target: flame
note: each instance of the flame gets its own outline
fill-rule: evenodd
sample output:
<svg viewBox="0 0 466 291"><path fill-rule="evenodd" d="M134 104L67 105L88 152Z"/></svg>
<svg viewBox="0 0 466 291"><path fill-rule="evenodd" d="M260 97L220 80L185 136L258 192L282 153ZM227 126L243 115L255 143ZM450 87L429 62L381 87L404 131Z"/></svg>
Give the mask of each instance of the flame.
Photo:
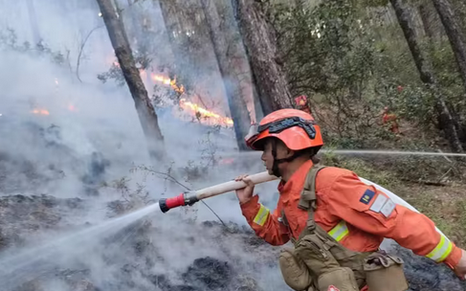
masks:
<svg viewBox="0 0 466 291"><path fill-rule="evenodd" d="M33 114L44 115L50 115L49 111L45 109L35 109L31 111Z"/></svg>
<svg viewBox="0 0 466 291"><path fill-rule="evenodd" d="M189 102L184 98L181 98L179 104L182 109L187 110L193 112L195 116L199 115L202 119L201 118L201 122L205 122L213 124L218 124L230 127L233 125L233 120L227 117L224 117L214 112L208 110L195 103ZM171 87L175 92L182 94L186 91L185 90L183 85L178 85L176 79L172 79L165 77L161 75L151 74L153 80L164 84Z"/></svg>
<svg viewBox="0 0 466 291"><path fill-rule="evenodd" d="M185 110L192 112L195 116L199 115L202 119L201 120L202 123L218 124L230 127L234 124L232 119L225 117L213 112L206 109L194 103L186 101L186 99L182 98L179 103L180 107ZM185 89L182 84L178 84L176 79L171 79L162 75L151 73L150 77L153 81L161 83L167 86L170 86L173 90L181 95L185 93ZM140 70L141 76L146 76L146 70ZM113 63L116 67L120 67L118 61L114 61ZM73 111L70 107L68 108Z"/></svg>
<svg viewBox="0 0 466 291"><path fill-rule="evenodd" d="M76 107L72 104L70 103L68 106L68 110L71 111L77 111Z"/></svg>
<svg viewBox="0 0 466 291"><path fill-rule="evenodd" d="M160 75L151 74L152 79L155 81L160 82L166 85L168 85L174 90L178 93L183 94L185 91L185 89L183 85L177 85L176 78L175 79L171 79Z"/></svg>
<svg viewBox="0 0 466 291"><path fill-rule="evenodd" d="M188 110L192 112L197 116L198 115L202 118L201 121L207 121L208 123L219 124L227 126L232 126L234 121L230 118L222 116L214 112L208 110L202 107L195 103L189 102L184 98L181 98L179 103L181 108ZM159 82L168 86L173 87L171 88L182 95L185 91L183 85L177 85L176 79L172 79L159 75L152 74L151 76L153 80ZM208 117L209 121L206 120Z"/></svg>
<svg viewBox="0 0 466 291"><path fill-rule="evenodd" d="M190 110L204 118L210 118L214 120L216 124L219 124L228 126L232 126L233 124L233 120L227 117L224 117L220 115L201 107L197 104L191 102L185 101L187 100L183 98L181 99L180 100L180 107L186 110Z"/></svg>
<svg viewBox="0 0 466 291"><path fill-rule="evenodd" d="M234 163L235 161L235 159L233 158L222 158L224 159L220 159L219 164L224 165L230 165Z"/></svg>

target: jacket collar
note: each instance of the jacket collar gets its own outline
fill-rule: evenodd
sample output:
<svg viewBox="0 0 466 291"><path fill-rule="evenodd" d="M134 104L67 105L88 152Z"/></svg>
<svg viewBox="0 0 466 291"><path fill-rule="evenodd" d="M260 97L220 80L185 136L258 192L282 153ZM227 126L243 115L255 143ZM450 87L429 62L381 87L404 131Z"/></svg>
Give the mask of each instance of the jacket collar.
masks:
<svg viewBox="0 0 466 291"><path fill-rule="evenodd" d="M286 183L282 179L278 186L278 190L280 194L282 199L284 202L288 201L292 193L301 193L304 185L305 179L309 171L313 165L313 161L309 160L304 163L294 172L290 178Z"/></svg>

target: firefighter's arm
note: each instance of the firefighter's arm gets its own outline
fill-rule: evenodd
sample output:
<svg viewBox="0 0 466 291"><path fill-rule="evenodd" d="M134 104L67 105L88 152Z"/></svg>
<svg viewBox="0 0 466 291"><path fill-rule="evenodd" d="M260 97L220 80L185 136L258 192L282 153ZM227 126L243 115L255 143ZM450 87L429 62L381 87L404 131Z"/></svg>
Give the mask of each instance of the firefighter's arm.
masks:
<svg viewBox="0 0 466 291"><path fill-rule="evenodd" d="M373 186L369 186L364 183L354 174L345 174L338 177L327 192L325 199L328 199L329 211L334 215L344 220L348 223L366 232L384 237L393 239L403 247L410 249L418 255L427 257L438 263L442 262L454 269L458 264L462 255L462 250L454 245L448 238L437 231L434 222L423 214L415 212L403 206L395 204L386 194L379 191Z"/></svg>
<svg viewBox="0 0 466 291"><path fill-rule="evenodd" d="M249 201L240 204L243 216L245 217L248 223L259 237L263 238L267 242L272 245L282 245L288 242L290 238L287 228L283 224L278 221L281 211L281 205L279 202L276 209L273 213L259 202L258 201L259 196L255 195Z"/></svg>

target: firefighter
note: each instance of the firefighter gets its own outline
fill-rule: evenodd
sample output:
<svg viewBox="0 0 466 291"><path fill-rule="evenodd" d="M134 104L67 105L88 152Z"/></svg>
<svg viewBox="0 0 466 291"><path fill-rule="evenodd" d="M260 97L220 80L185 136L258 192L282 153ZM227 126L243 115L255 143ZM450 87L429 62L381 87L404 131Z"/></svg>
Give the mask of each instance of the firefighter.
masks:
<svg viewBox="0 0 466 291"><path fill-rule="evenodd" d="M342 291L371 290L398 291L407 290L408 286L402 268L403 260L378 248L384 238L391 238L404 247L412 250L415 254L429 258L438 263L444 263L454 271L458 277L465 280L466 270L466 259L465 252L436 230L434 223L426 216L394 203L386 194L362 182L355 173L345 169L334 167L325 167L313 161L317 152L324 145L319 126L310 114L297 109L283 109L271 113L262 119L258 127L252 128L246 139L247 145L254 150L263 150L261 158L269 173L281 178L278 188L280 195L276 209L272 212L261 204L257 195L253 195L254 186L245 174L235 179L246 182L247 187L236 191L243 215L256 234L272 245L283 245L291 240L294 245L294 249L285 249L279 255L279 265L285 282L294 290L338 290Z"/></svg>

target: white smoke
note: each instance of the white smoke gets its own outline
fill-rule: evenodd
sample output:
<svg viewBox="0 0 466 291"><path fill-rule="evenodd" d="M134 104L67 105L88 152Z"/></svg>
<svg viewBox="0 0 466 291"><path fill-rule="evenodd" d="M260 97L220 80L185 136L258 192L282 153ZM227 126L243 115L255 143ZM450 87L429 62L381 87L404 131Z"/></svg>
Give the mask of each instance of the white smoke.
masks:
<svg viewBox="0 0 466 291"><path fill-rule="evenodd" d="M107 219L106 203L122 197L115 189L103 188L98 196L89 195L87 187L97 187L99 183L108 182L125 177L129 178L127 186L134 190L138 183L143 184L151 199L176 195L186 190L157 176L145 176L143 171L129 172L134 165L150 166L145 140L127 85L119 87L111 80L104 84L97 78L97 74L107 71L114 60L113 52L105 27L95 28L103 25L95 1L45 1L32 1L38 22L32 23L25 1L0 1L0 36L17 36L15 46L23 47L25 41L33 43L34 35L32 28L40 34L44 44L54 52L61 52L65 63L55 64L51 55L40 55L34 50L13 49L3 42L0 49L0 195L25 194L46 194L61 198L81 197L88 208L77 217L72 214L64 218L67 232L85 227L86 223L96 225ZM228 181L243 173L254 173L264 170L261 161L237 157L235 165L226 165L204 173L201 166L209 163L209 154L218 157L234 152L235 142L232 129L223 129L213 134L207 134L211 129L177 119L169 112L159 116L166 147L174 161L173 175L193 190ZM157 262L146 272L172 274L173 278L195 259L206 255L227 260L226 252L242 258L238 263L252 272L247 265L257 258L244 254L245 242L224 240L222 246L210 239L216 235L204 236L199 233L201 222L218 220L201 202L187 210L177 209L163 215L159 213L150 218L158 232L149 232L165 263ZM122 245L132 237L128 236L110 246L102 244L97 238L87 237L83 243L68 242L57 249L61 253L59 262L65 268L74 261L91 270L91 277L96 285L112 287L111 282L116 282L117 264L111 265L103 258L111 253L112 261L137 261L134 254L122 252ZM234 193L230 193L205 201L224 221L246 225ZM277 268L257 267L255 276L265 288L282 283ZM257 186L262 202L273 209L277 198L276 182ZM61 236L63 229L31 233L26 246L52 241ZM184 181L185 175L180 169L189 166L188 160L201 169L200 178L194 181ZM155 26L163 27L163 21L155 5L144 4ZM63 281L57 279L42 287L52 291L68 290ZM83 40L94 29L81 55L79 74L81 81L76 78L77 60ZM165 50L170 46L161 34L159 46ZM0 254L5 255L25 251L21 249L3 250ZM205 81L213 92L221 92L219 86ZM220 104L227 104L222 95L214 93ZM48 266L33 266L39 275ZM196 220L194 226L185 224L187 218ZM134 275L133 279L144 285L145 280ZM46 110L48 114L34 114L33 110ZM160 172L168 172L168 167L155 168ZM15 34L9 34L8 27ZM206 143L207 135L211 140Z"/></svg>

